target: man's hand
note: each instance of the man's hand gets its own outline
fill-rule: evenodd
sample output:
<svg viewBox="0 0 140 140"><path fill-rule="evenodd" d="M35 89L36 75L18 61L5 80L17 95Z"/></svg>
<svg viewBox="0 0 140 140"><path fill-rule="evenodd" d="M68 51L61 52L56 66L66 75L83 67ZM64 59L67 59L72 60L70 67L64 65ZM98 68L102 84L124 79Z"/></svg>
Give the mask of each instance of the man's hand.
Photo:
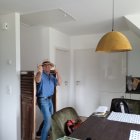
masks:
<svg viewBox="0 0 140 140"><path fill-rule="evenodd" d="M42 65L39 65L37 66L38 72L42 73L43 71Z"/></svg>
<svg viewBox="0 0 140 140"><path fill-rule="evenodd" d="M38 65L37 68L38 71L35 77L35 80L38 84L41 80L41 76L43 71L42 65Z"/></svg>
<svg viewBox="0 0 140 140"><path fill-rule="evenodd" d="M56 69L54 69L54 73L57 74L58 72L58 70Z"/></svg>
<svg viewBox="0 0 140 140"><path fill-rule="evenodd" d="M61 85L62 81L61 77L57 69L54 69L54 71L56 75L58 81L58 85Z"/></svg>

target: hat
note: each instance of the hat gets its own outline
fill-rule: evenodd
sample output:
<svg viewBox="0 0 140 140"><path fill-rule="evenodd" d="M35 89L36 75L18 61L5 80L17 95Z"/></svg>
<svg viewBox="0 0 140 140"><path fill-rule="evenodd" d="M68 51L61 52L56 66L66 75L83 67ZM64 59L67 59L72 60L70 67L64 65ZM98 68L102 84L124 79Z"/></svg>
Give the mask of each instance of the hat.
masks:
<svg viewBox="0 0 140 140"><path fill-rule="evenodd" d="M46 65L50 65L50 66L54 67L54 64L49 61L44 61L42 64L42 66Z"/></svg>

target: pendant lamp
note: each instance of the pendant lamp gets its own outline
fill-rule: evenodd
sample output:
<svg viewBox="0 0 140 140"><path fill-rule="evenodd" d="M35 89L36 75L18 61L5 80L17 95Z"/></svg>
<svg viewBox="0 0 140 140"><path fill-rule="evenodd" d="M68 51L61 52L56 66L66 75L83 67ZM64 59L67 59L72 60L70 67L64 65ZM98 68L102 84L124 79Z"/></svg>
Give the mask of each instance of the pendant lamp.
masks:
<svg viewBox="0 0 140 140"><path fill-rule="evenodd" d="M116 31L114 31L114 0L113 1L113 7L112 22L112 31L105 34L100 40L95 51L111 52L120 52L131 51L132 49L131 45L129 41L125 35L120 32Z"/></svg>

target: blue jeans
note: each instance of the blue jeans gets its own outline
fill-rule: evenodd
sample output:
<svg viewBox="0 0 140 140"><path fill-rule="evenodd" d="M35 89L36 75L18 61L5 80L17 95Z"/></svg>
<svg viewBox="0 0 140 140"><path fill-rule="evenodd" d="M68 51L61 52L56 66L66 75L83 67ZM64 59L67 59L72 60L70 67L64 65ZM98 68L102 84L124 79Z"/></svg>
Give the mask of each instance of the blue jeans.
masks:
<svg viewBox="0 0 140 140"><path fill-rule="evenodd" d="M43 115L44 123L43 122L43 127L41 133L41 140L48 140L48 133L51 127L51 117L53 113L53 106L52 99L44 98L38 98L37 101L39 107Z"/></svg>

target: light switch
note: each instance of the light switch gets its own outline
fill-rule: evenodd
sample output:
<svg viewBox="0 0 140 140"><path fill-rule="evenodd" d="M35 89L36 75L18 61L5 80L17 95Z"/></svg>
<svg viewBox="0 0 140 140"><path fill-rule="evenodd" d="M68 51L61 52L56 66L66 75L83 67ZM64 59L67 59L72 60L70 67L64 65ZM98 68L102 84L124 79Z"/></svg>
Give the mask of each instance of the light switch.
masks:
<svg viewBox="0 0 140 140"><path fill-rule="evenodd" d="M12 60L10 59L9 58L7 62L10 66L12 64Z"/></svg>
<svg viewBox="0 0 140 140"><path fill-rule="evenodd" d="M12 87L13 86L9 85L7 87L7 94L10 95L12 94Z"/></svg>

